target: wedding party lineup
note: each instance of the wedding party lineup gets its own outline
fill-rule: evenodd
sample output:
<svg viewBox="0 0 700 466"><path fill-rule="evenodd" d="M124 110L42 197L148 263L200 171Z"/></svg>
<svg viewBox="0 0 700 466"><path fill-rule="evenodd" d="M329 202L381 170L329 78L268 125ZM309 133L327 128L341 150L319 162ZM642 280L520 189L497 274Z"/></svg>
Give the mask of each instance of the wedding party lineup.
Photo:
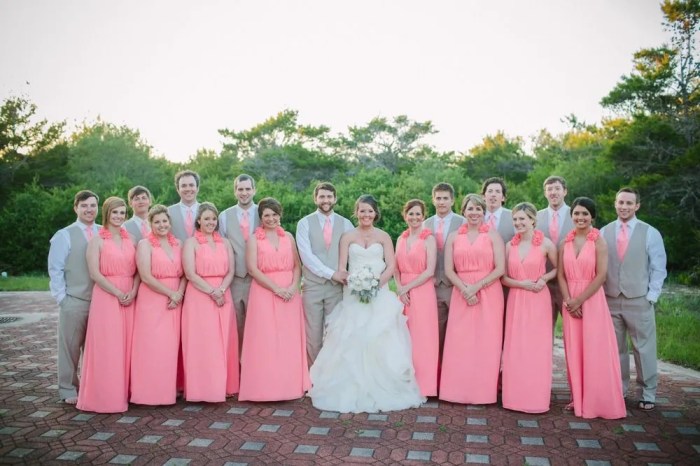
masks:
<svg viewBox="0 0 700 466"><path fill-rule="evenodd" d="M88 188L75 193L72 207L77 220L52 236L47 260L51 294L58 304L58 399L84 412L122 413L132 405L171 406L180 398L188 402L220 403L284 401L308 397L317 410L345 413L376 413L418 408L431 398L462 405L498 405L501 409L534 414L551 410L554 328L561 318L570 401L565 409L582 418L622 419L629 408L644 411L655 410L658 380L655 307L667 274L665 244L658 229L636 217L643 203L637 190L622 185L614 196L615 221L596 228L597 205L589 196L567 200L567 180L555 174L542 179L542 197L505 208L508 192L504 178L485 178L478 193L458 195L450 183L434 179L430 205L419 199L406 199L402 211L406 229L395 239L381 229L382 198L368 193L357 197L352 212L336 212L337 200L343 196L330 181L317 182L312 195L316 209L300 219L293 234L280 226L286 205L257 191L254 177L241 173L231 181L236 205L223 207L198 198L201 176L193 170L180 170L173 179L180 202L169 206L155 203L148 186L134 186L122 196L103 199ZM630 351L635 361L635 379L630 376Z"/></svg>

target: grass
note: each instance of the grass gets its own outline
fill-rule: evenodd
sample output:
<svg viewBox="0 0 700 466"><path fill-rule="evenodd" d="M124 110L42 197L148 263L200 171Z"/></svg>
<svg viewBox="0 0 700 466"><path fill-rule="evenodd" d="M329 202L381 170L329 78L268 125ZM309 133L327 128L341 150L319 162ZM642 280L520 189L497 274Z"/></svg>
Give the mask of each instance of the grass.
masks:
<svg viewBox="0 0 700 466"><path fill-rule="evenodd" d="M657 334L658 354L659 359L693 369L700 370L700 289L677 285L672 280L670 285L664 287L664 291L656 307ZM26 275L24 276L13 276L5 278L0 277L0 291L48 291L49 287L48 277L44 275ZM555 336L562 337L561 318L559 318L555 330ZM393 289L395 285L392 280L389 286Z"/></svg>
<svg viewBox="0 0 700 466"><path fill-rule="evenodd" d="M49 291L49 280L48 276L42 275L24 275L20 276L0 277L0 292L5 291Z"/></svg>

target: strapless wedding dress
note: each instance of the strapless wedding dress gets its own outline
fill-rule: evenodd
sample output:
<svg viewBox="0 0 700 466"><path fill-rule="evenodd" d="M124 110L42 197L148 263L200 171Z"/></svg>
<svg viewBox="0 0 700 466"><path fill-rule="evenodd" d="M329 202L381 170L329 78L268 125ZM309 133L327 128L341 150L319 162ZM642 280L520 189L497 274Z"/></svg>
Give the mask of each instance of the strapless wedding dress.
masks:
<svg viewBox="0 0 700 466"><path fill-rule="evenodd" d="M343 299L329 316L322 349L310 371L312 386L309 394L315 407L322 410L354 413L402 410L419 406L426 401L420 394L412 363L411 343L402 304L388 286L384 286L369 303L364 304L345 287ZM377 277L386 268L382 244L375 243L366 248L354 243L349 246L349 273L369 267Z"/></svg>

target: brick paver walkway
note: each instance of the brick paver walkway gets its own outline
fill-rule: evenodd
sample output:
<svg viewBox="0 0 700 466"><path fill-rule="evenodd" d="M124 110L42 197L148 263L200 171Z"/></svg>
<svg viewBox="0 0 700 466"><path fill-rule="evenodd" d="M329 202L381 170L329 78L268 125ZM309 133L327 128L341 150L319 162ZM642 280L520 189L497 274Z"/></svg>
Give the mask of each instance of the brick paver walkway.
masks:
<svg viewBox="0 0 700 466"><path fill-rule="evenodd" d="M111 415L83 413L58 401L55 375L57 308L47 293L0 293L0 317L20 316L20 322L0 324L0 464L64 464L71 462L90 464L225 464L229 465L280 464L288 465L373 463L384 464L492 464L545 465L700 464L700 374L666 365L661 379L657 409L646 414L630 405L626 420L582 420L563 410L569 396L561 350L556 351L552 409L544 415L530 415L508 411L496 406L462 406L432 399L419 409L383 414L340 414L315 410L308 399L275 403L226 402L219 405L179 402L175 406L154 408L133 405L127 413Z"/></svg>

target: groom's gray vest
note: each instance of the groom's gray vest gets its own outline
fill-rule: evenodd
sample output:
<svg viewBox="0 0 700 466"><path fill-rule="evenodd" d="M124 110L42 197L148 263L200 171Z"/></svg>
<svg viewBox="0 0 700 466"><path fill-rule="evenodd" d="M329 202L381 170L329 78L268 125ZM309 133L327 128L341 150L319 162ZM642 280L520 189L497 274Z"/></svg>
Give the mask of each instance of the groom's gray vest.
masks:
<svg viewBox="0 0 700 466"><path fill-rule="evenodd" d="M322 227L319 225L318 214L315 212L306 216L309 229L309 239L312 253L321 260L324 265L334 270L338 270L339 246L340 238L344 232L344 219L340 215L333 213L334 219L330 248L326 250ZM325 284L328 280L314 274L304 265L302 269L304 280L320 284Z"/></svg>

